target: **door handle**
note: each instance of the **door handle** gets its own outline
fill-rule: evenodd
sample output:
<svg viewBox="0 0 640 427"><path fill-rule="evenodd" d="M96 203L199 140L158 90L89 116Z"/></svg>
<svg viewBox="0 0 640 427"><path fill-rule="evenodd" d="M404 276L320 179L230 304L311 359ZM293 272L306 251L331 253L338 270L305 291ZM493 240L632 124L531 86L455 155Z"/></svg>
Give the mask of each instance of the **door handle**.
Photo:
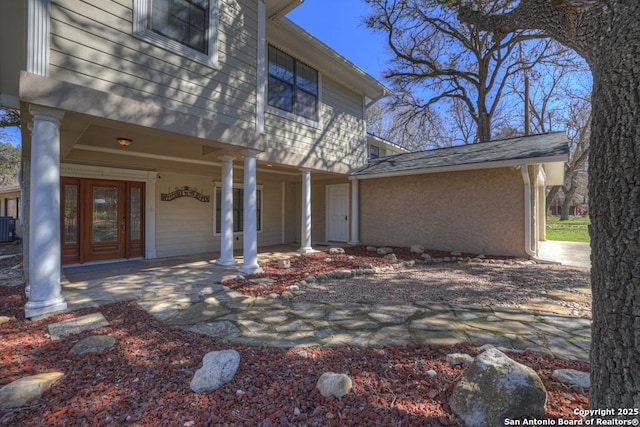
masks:
<svg viewBox="0 0 640 427"><path fill-rule="evenodd" d="M126 216L123 216L122 219L121 227L121 231L124 232L126 231Z"/></svg>
<svg viewBox="0 0 640 427"><path fill-rule="evenodd" d="M348 216L345 216L345 221L348 221Z"/></svg>

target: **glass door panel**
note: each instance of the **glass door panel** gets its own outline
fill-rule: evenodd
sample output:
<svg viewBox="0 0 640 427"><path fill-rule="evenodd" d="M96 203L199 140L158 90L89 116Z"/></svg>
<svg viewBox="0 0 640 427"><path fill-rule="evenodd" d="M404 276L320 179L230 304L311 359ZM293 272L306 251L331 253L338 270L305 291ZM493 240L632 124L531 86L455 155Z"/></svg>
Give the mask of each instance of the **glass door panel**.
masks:
<svg viewBox="0 0 640 427"><path fill-rule="evenodd" d="M86 180L86 187L85 208L83 216L84 222L83 254L86 261L120 258L125 257L125 231L126 225L125 206L125 182L117 181L106 181Z"/></svg>

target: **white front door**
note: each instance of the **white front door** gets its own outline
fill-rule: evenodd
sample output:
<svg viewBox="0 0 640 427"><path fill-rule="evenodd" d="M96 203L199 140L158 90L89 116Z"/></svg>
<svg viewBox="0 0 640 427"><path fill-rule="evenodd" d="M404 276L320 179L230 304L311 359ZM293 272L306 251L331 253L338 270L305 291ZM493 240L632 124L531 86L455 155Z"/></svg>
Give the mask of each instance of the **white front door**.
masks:
<svg viewBox="0 0 640 427"><path fill-rule="evenodd" d="M327 241L342 242L347 242L349 238L349 184L339 184L337 185L326 185L326 192L327 219L326 224L327 229L326 233Z"/></svg>

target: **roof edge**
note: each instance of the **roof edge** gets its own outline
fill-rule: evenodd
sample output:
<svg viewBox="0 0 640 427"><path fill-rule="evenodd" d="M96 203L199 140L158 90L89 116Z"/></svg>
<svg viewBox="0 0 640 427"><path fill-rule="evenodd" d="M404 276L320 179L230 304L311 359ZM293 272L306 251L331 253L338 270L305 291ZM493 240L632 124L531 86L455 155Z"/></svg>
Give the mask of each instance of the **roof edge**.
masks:
<svg viewBox="0 0 640 427"><path fill-rule="evenodd" d="M564 155L517 159L487 162L481 163L472 163L459 165L445 166L429 168L421 168L391 172L360 174L357 172L351 173L349 179L369 179L416 175L438 173L477 170L499 168L516 167L524 164L527 165L549 163L565 163L568 159L568 154Z"/></svg>

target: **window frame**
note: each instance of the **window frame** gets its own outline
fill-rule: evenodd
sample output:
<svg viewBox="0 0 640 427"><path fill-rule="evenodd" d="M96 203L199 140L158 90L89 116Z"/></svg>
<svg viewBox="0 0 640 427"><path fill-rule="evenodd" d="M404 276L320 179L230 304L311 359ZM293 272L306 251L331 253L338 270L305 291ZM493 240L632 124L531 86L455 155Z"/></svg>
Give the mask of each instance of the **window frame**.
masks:
<svg viewBox="0 0 640 427"><path fill-rule="evenodd" d="M222 182L215 182L213 192L213 235L218 236L222 235L221 230L217 232L218 210L218 205L217 192L219 188L222 192ZM263 189L264 185L256 185L256 191L261 193L258 209L260 212L259 221L257 218L257 233L263 233L264 213L264 193ZM244 184L233 184L233 190L242 190L242 200L244 200ZM242 235L244 231L233 231L234 236ZM236 223L234 221L234 229Z"/></svg>
<svg viewBox="0 0 640 427"><path fill-rule="evenodd" d="M266 111L272 114L276 115L314 127L321 127L321 106L322 80L320 71L301 60L270 43L267 43L266 56L266 90L265 103ZM292 88L291 95L292 111L288 111L280 108L269 103L270 87L270 80L273 78L282 81L282 79L274 75L269 72L270 61L270 57L269 53L271 48L292 59L293 63L293 74L291 86ZM298 69L298 64L300 64L316 72L316 84L317 92L315 95L315 118L309 118L297 112L297 94L299 90L302 94L314 95L297 83ZM282 83L289 85L288 81Z"/></svg>
<svg viewBox="0 0 640 427"><path fill-rule="evenodd" d="M208 27L206 30L205 41L208 53L204 53L169 37L161 34L151 29L152 0L134 0L133 9L133 35L138 38L159 47L178 54L182 56L202 64L215 68L219 68L218 49L219 15L218 0L209 0Z"/></svg>

